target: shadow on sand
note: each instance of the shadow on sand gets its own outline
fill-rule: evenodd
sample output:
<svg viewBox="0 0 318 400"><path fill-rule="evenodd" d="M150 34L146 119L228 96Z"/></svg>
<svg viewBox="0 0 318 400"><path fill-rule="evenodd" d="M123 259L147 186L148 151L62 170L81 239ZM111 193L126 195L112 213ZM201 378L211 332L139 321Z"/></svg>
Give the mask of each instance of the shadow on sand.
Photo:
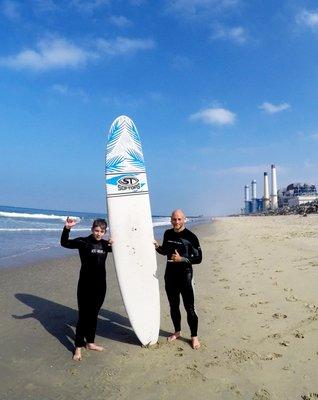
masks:
<svg viewBox="0 0 318 400"><path fill-rule="evenodd" d="M74 351L74 329L76 325L78 316L78 311L64 305L30 294L22 293L18 293L14 296L21 302L32 308L32 312L21 316L13 315L11 316L16 319L21 319L33 318L39 321L43 328L58 340L67 349L72 352ZM115 341L141 346L137 338L132 329L128 318L110 310L101 309L99 315L97 326L96 335ZM160 335L167 337L169 333L165 331L160 331Z"/></svg>

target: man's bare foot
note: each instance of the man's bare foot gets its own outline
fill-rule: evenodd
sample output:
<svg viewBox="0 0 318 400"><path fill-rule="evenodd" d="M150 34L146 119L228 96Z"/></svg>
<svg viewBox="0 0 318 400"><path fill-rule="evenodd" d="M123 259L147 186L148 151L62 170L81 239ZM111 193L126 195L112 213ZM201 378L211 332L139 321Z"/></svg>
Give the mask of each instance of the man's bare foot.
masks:
<svg viewBox="0 0 318 400"><path fill-rule="evenodd" d="M181 331L176 331L178 332L174 332L171 336L170 335L167 339L168 342L171 342L177 339L181 336Z"/></svg>
<svg viewBox="0 0 318 400"><path fill-rule="evenodd" d="M77 361L81 361L82 357L81 351L81 347L76 347L73 355L73 360Z"/></svg>
<svg viewBox="0 0 318 400"><path fill-rule="evenodd" d="M88 350L92 350L100 352L104 350L105 349L101 346L97 345L93 343L87 343L86 345L86 349Z"/></svg>
<svg viewBox="0 0 318 400"><path fill-rule="evenodd" d="M197 336L193 337L191 339L191 344L193 349L198 350L201 346L200 342L199 341Z"/></svg>

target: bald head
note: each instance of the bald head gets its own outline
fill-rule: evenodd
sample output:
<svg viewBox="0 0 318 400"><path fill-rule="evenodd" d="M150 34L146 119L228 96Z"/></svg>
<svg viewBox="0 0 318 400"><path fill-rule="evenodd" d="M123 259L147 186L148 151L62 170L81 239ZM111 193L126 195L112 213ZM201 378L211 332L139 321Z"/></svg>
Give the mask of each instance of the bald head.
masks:
<svg viewBox="0 0 318 400"><path fill-rule="evenodd" d="M173 211L171 215L171 223L173 227L174 231L179 232L185 229L185 216L184 212L180 209L177 209Z"/></svg>

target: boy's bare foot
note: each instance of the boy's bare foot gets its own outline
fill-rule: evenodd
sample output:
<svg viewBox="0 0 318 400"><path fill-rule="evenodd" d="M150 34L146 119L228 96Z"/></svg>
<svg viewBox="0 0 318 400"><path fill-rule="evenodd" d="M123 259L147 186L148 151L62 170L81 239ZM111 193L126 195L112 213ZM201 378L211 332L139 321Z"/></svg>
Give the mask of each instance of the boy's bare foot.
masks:
<svg viewBox="0 0 318 400"><path fill-rule="evenodd" d="M177 339L181 336L181 331L177 331L179 332L174 332L174 333L166 339L168 340L166 341L171 342Z"/></svg>
<svg viewBox="0 0 318 400"><path fill-rule="evenodd" d="M193 337L191 339L191 344L193 349L198 350L201 346L200 342L199 341L197 336Z"/></svg>
<svg viewBox="0 0 318 400"><path fill-rule="evenodd" d="M105 349L101 346L97 345L93 343L87 343L86 345L86 349L88 350L92 350L100 352L104 350Z"/></svg>
<svg viewBox="0 0 318 400"><path fill-rule="evenodd" d="M81 361L82 357L81 351L81 347L76 347L73 355L73 360L77 361Z"/></svg>

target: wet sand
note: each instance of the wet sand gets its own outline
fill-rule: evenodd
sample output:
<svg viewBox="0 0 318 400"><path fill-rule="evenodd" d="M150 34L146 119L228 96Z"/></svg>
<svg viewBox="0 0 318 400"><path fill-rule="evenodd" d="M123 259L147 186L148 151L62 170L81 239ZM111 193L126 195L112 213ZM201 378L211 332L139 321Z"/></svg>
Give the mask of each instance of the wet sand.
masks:
<svg viewBox="0 0 318 400"><path fill-rule="evenodd" d="M149 348L142 348L130 327L119 292L111 256L108 261L108 286L106 300L100 314L96 342L106 347L103 353L83 351L83 359L80 363L72 361L74 329L77 320L76 291L79 262L78 255L31 266L0 270L0 398L13 400L30 399L38 400L87 399L187 399L202 398L229 400L235 399L270 400L318 399L318 245L318 215L305 217L295 216L222 218L209 225L203 225L192 229L199 235L205 259L201 265L195 266L196 296L196 307L199 317L199 332L202 346L199 351L192 350L189 343L189 330L183 313L183 338L168 344L166 339L172 328L163 283L165 259L158 255L162 310L159 344Z"/></svg>

